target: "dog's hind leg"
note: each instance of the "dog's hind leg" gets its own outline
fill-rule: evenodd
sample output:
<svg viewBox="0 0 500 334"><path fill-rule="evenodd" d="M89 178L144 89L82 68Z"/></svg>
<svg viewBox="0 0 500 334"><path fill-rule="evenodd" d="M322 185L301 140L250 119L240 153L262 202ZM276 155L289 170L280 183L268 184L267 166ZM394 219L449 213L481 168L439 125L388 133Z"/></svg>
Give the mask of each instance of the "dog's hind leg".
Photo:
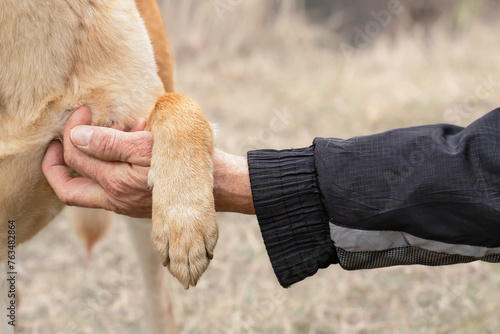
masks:
<svg viewBox="0 0 500 334"><path fill-rule="evenodd" d="M108 230L115 215L111 212L103 210L74 207L68 207L65 213L75 230L78 236L81 238L85 245L87 252L87 259L90 260L93 246L103 237Z"/></svg>
<svg viewBox="0 0 500 334"><path fill-rule="evenodd" d="M146 290L146 295L144 308L148 329L147 333L155 334L178 333L177 327L174 318L171 299L166 284L166 271L161 264L160 257L150 241L151 229L151 220L147 219L137 219L124 217L129 225L129 230L137 252L139 264L143 275L144 283Z"/></svg>

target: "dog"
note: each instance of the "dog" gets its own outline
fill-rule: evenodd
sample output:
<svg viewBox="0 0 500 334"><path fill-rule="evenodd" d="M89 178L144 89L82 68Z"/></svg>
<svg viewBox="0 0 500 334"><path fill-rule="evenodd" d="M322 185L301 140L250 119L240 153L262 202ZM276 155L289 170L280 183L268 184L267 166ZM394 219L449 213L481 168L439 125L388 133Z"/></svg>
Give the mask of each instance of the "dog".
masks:
<svg viewBox="0 0 500 334"><path fill-rule="evenodd" d="M129 130L136 119L142 117L148 120L147 130L151 131L154 139L153 152L148 182L153 194L152 227L145 227L132 218L130 223L147 280L158 283L162 274L150 260L154 257L162 262L186 289L195 285L211 260L218 235L213 198L212 156L214 143L213 130L197 104L188 98L173 92L173 60L166 31L155 0L1 0L0 5L0 260L4 267L9 255L8 240L11 222L15 221L15 241L17 245L27 241L51 221L64 207L43 175L41 165L46 148L53 139L61 137L66 120L78 106L87 105L91 111L93 125L104 126L118 124ZM161 299L162 293L149 288L148 295L159 310L169 303ZM8 288L2 276L0 306L4 311L8 305L7 292ZM150 333L160 333L164 324L158 323ZM149 235L160 258L149 249ZM163 316L151 310L152 318ZM8 326L2 333L12 329Z"/></svg>

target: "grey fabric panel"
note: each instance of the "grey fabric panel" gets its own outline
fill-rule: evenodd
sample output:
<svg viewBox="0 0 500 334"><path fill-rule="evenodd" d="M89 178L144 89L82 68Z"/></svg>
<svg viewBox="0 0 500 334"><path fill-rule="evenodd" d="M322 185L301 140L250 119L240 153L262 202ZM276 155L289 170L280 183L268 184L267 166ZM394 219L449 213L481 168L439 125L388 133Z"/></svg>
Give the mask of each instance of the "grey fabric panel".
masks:
<svg viewBox="0 0 500 334"><path fill-rule="evenodd" d="M349 252L341 248L337 247L337 252L340 263L343 269L348 270L370 269L400 265L410 265L415 264L431 266L439 266L470 262L478 260L494 263L500 263L500 254L493 254L480 258L442 253L438 253L415 247L409 246L389 249L384 251L372 252Z"/></svg>
<svg viewBox="0 0 500 334"><path fill-rule="evenodd" d="M452 244L419 238L407 233L394 231L380 231L360 230L343 227L330 223L330 230L331 238L337 247L349 252L374 252L406 247L414 247L433 252L477 258L481 258L489 255L500 254L500 248L490 248L477 246Z"/></svg>

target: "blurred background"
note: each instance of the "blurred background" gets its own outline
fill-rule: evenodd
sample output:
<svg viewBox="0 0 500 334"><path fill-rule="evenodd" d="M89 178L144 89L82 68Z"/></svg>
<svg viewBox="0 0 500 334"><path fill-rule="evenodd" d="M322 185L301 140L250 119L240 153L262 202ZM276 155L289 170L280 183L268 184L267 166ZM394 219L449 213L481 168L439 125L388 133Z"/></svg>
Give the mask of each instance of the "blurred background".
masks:
<svg viewBox="0 0 500 334"><path fill-rule="evenodd" d="M176 90L195 99L218 129L217 146L230 153L243 155L250 149L305 147L317 136L346 138L380 132L392 128L444 122L465 126L499 105L500 65L495 50L500 41L499 3L491 0L329 0L210 0L160 0L176 56ZM182 333L493 333L499 329L500 266L480 262L436 268L418 266L347 272L335 265L285 290L280 287L273 273L255 218L232 214L219 214L220 237L214 260L197 287L186 291L170 276L168 282L174 303L174 312ZM19 250L20 262L25 269L18 285L22 295L20 314L20 333L146 333L142 323L142 288L137 263L125 226L118 221L95 250L92 262L86 263L85 248L62 216Z"/></svg>

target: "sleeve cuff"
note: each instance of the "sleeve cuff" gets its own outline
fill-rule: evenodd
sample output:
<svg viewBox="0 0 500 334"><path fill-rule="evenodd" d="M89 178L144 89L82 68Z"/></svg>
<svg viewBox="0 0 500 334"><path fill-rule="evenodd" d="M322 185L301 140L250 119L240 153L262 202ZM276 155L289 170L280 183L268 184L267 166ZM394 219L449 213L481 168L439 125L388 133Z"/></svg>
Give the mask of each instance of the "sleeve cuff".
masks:
<svg viewBox="0 0 500 334"><path fill-rule="evenodd" d="M251 151L247 154L252 192L255 210L259 223L264 242L275 273L281 285L286 288L295 283L315 274L319 268L325 268L334 263L339 263L334 245L330 238L329 221L322 200L321 194L319 190L314 162L314 146L306 148L277 151L273 150L265 150Z"/></svg>

